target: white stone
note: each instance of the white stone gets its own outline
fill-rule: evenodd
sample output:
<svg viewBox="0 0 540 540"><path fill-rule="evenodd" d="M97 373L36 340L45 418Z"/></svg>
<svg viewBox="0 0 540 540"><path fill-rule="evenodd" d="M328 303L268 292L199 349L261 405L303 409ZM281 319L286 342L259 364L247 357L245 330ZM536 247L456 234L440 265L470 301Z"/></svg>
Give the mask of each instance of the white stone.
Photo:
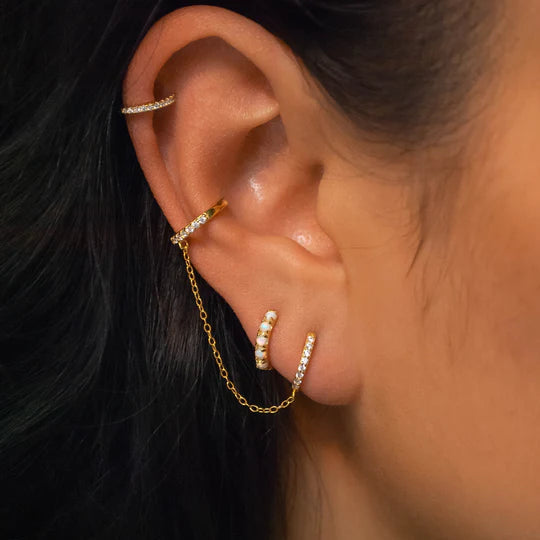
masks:
<svg viewBox="0 0 540 540"><path fill-rule="evenodd" d="M261 345L266 345L268 342L268 338L263 336L258 336L256 340L256 342L257 344L263 346Z"/></svg>
<svg viewBox="0 0 540 540"><path fill-rule="evenodd" d="M255 355L257 358L261 358L261 359L265 358L266 355L265 352L259 349L256 349L255 351Z"/></svg>
<svg viewBox="0 0 540 540"><path fill-rule="evenodd" d="M277 314L275 311L271 310L266 312L265 317L268 319L276 320L277 318Z"/></svg>
<svg viewBox="0 0 540 540"><path fill-rule="evenodd" d="M260 329L264 331L267 331L271 329L272 327L272 325L270 323L266 322L262 322L260 326Z"/></svg>

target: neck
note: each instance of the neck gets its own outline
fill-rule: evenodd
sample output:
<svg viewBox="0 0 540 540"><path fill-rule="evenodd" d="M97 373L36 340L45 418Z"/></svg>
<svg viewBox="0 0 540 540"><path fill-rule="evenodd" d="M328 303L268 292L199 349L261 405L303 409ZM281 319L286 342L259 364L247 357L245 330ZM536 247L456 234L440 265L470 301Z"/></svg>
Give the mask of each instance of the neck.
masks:
<svg viewBox="0 0 540 540"><path fill-rule="evenodd" d="M344 407L323 407L303 398L296 403L294 420L298 435L288 452L291 458L287 475L286 512L287 540L358 540L374 539L381 540L405 540L405 535L396 533L396 526L376 495L368 476L362 473L363 467L359 434L354 422L352 409Z"/></svg>

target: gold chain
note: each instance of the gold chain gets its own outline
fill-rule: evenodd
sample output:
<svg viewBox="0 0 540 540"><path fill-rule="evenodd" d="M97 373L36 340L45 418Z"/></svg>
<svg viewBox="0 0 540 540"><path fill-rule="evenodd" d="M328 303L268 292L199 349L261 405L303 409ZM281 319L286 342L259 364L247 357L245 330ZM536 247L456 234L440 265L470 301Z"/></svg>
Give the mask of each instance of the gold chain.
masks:
<svg viewBox="0 0 540 540"><path fill-rule="evenodd" d="M187 271L194 297L200 313L200 317L204 324L204 330L207 335L209 343L212 349L215 360L221 376L226 382L226 386L233 394L237 400L242 406L246 406L250 411L255 413L274 414L280 410L286 408L294 402L297 390L293 388L291 395L279 404L268 407L263 407L248 403L245 397L240 394L231 380L230 380L228 372L224 365L220 354L216 347L216 342L211 332L212 329L207 320L207 314L203 306L195 276L188 252L189 243L185 240L178 244L183 253Z"/></svg>

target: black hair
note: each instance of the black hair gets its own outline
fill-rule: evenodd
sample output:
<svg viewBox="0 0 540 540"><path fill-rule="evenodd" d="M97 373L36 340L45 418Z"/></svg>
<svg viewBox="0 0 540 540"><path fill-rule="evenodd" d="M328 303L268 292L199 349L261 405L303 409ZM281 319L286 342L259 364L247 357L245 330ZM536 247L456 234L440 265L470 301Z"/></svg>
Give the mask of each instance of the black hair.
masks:
<svg viewBox="0 0 540 540"><path fill-rule="evenodd" d="M12 539L48 538L107 539L262 539L270 537L283 513L283 464L287 459L286 446L294 430L289 410L273 416L255 415L238 405L220 379L191 293L180 252L169 243L170 230L139 168L120 110L122 80L133 53L148 28L163 15L190 2L163 0L151 1L13 0L3 7L0 29L2 55L0 145L0 298L0 537ZM479 33L485 22L489 0L363 0L225 0L209 3L229 8L257 21L287 43L325 90L332 104L362 130L398 142L417 143L446 126L471 87L477 73ZM228 304L198 276L201 292L218 345L234 381L252 401L274 404L288 393L282 378L253 370L253 347Z"/></svg>

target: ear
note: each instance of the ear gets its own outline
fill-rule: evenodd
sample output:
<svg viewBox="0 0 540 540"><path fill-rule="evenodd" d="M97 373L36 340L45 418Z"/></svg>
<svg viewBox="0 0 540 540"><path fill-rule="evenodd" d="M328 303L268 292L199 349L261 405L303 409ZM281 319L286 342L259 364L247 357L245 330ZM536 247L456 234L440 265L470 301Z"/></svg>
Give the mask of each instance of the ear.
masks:
<svg viewBox="0 0 540 540"><path fill-rule="evenodd" d="M330 151L321 128L321 99L300 63L281 41L250 19L221 8L197 5L178 9L158 21L145 36L131 62L124 83L123 101L126 106L140 104L176 94L176 103L164 109L127 116L128 128L141 166L155 197L171 226L171 235L223 197L230 203L221 213L190 236L190 255L194 266L209 284L231 305L253 343L263 316L268 309L276 309L279 315L268 347L273 368L290 381L294 379L308 330L317 333L315 349L300 390L320 403L341 404L350 401L358 389L358 379L346 348L348 300L346 274L334 240L325 232L318 214L319 186ZM184 266L181 252L177 264Z"/></svg>

